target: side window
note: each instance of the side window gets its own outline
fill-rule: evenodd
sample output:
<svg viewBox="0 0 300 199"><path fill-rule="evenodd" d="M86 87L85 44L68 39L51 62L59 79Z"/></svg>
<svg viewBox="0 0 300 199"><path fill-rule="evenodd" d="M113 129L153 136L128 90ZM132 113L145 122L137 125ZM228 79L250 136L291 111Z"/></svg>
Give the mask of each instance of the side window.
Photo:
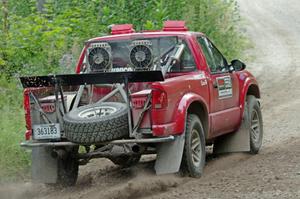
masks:
<svg viewBox="0 0 300 199"><path fill-rule="evenodd" d="M216 71L214 72L227 72L228 70L227 64L226 60L216 47L210 42L208 41L210 47L213 55L216 67Z"/></svg>
<svg viewBox="0 0 300 199"><path fill-rule="evenodd" d="M207 61L207 63L209 66L212 73L228 72L227 62L226 60L216 47L209 41L208 40L201 37L199 37L198 40L201 46Z"/></svg>
<svg viewBox="0 0 300 199"><path fill-rule="evenodd" d="M211 53L210 52L209 48L205 39L201 37L198 37L197 39L201 47L203 52L206 59L207 64L209 67L211 71L211 72L215 72L216 71L216 67Z"/></svg>
<svg viewBox="0 0 300 199"><path fill-rule="evenodd" d="M185 42L185 48L182 55L181 54L180 62L179 62L172 66L172 69L171 67L170 72L186 72L195 71L196 67L196 66L193 55L192 54L190 50L188 45Z"/></svg>

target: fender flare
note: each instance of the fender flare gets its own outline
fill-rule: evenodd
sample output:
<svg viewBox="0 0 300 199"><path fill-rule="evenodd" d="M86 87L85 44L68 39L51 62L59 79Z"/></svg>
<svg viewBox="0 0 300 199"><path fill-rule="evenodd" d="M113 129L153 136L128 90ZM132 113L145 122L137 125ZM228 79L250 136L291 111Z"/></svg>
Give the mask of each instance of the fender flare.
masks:
<svg viewBox="0 0 300 199"><path fill-rule="evenodd" d="M204 108L207 114L208 114L208 105L207 103L202 96L199 95L194 93L186 93L181 99L178 104L176 113L174 115L176 126L176 132L181 132L178 134L183 134L185 130L186 116L187 118L188 109L192 103L197 102L201 104Z"/></svg>
<svg viewBox="0 0 300 199"><path fill-rule="evenodd" d="M253 87L254 88L256 89L255 93L252 93L253 91L250 93L256 96L258 98L260 98L260 91L257 81L253 78L247 78L245 81L244 85L241 92L240 102L238 103L240 103L241 111L241 118L243 115L245 105L245 101L248 93L249 93L249 88Z"/></svg>

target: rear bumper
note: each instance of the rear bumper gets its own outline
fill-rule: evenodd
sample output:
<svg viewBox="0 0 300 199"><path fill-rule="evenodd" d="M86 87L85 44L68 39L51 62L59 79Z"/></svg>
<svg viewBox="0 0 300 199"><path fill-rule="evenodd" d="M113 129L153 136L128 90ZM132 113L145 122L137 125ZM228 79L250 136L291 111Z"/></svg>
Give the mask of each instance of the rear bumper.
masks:
<svg viewBox="0 0 300 199"><path fill-rule="evenodd" d="M176 122L171 122L173 123L169 123L160 125L152 125L152 128L153 136L164 136L173 135L177 135L181 134L181 133L178 128L178 126Z"/></svg>
<svg viewBox="0 0 300 199"><path fill-rule="evenodd" d="M175 140L175 137L171 135L166 137L153 138L135 139L130 139L114 140L110 142L106 142L106 144L119 144L138 143L155 143L170 142ZM68 146L78 146L79 144L71 142L47 142L29 141L25 141L20 144L21 147L29 148L38 147L49 147Z"/></svg>

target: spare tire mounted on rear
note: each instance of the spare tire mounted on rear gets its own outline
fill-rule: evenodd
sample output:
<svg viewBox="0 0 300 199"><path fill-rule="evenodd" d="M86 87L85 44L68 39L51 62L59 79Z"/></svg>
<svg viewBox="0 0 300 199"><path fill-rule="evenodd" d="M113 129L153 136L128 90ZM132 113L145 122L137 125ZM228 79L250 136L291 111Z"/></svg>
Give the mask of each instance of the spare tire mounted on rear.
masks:
<svg viewBox="0 0 300 199"><path fill-rule="evenodd" d="M66 137L70 141L82 144L93 144L128 137L128 115L126 104L122 103L114 102L103 102L98 104L93 104L82 106L67 113L64 117L64 129Z"/></svg>

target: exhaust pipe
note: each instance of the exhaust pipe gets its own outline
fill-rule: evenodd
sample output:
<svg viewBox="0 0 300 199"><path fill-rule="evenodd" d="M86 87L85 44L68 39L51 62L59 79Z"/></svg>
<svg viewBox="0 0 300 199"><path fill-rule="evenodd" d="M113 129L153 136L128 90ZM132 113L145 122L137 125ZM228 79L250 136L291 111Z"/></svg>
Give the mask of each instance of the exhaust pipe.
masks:
<svg viewBox="0 0 300 199"><path fill-rule="evenodd" d="M134 144L134 146L133 144L131 148L132 152L136 153L140 153L139 154L144 152L145 150L145 146L136 144Z"/></svg>

